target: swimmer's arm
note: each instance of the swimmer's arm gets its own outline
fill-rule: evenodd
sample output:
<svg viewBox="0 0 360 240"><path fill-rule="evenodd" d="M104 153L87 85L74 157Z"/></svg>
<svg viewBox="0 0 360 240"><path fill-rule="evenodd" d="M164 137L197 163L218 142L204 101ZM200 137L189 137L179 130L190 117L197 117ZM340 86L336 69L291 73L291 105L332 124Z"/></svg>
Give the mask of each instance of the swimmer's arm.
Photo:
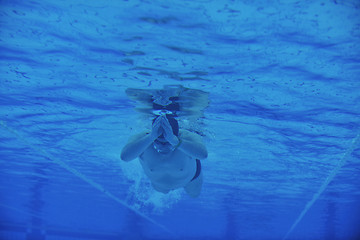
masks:
<svg viewBox="0 0 360 240"><path fill-rule="evenodd" d="M207 158L208 155L207 150L201 139L201 137L197 134L186 131L181 131L180 140L179 144L178 149L190 156L197 159L203 159Z"/></svg>
<svg viewBox="0 0 360 240"><path fill-rule="evenodd" d="M157 118L153 124L151 132L144 132L137 135L136 135L130 139L128 143L123 149L121 155L121 159L125 161L130 161L136 158L142 154L154 141L156 139L163 133L163 128L161 128L161 124L162 118Z"/></svg>
<svg viewBox="0 0 360 240"><path fill-rule="evenodd" d="M141 133L136 135L132 137L122 150L121 155L121 159L125 161L130 161L136 158L142 154L153 142L155 137L151 134L147 132L143 132Z"/></svg>

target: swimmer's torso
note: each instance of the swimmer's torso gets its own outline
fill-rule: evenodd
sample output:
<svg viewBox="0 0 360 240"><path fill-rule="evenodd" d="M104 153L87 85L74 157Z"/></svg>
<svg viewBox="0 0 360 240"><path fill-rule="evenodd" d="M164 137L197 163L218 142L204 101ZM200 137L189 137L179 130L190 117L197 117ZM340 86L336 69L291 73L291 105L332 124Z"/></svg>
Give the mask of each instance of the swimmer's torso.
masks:
<svg viewBox="0 0 360 240"><path fill-rule="evenodd" d="M155 189L165 193L173 189L184 187L188 183L189 183L194 176L196 172L196 161L192 158L180 150L176 149L168 154L159 153L154 147L152 143L140 156L140 163L141 163L145 173L151 181Z"/></svg>

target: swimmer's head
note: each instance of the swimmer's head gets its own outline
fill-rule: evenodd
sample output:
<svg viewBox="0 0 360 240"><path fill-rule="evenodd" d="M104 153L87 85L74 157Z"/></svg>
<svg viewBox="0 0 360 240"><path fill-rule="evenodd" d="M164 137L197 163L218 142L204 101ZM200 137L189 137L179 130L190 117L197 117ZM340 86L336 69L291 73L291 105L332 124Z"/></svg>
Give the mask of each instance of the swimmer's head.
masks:
<svg viewBox="0 0 360 240"><path fill-rule="evenodd" d="M178 136L179 132L179 127L178 122L174 117L170 115L166 115L167 118L172 128L173 132L174 135L177 136Z"/></svg>

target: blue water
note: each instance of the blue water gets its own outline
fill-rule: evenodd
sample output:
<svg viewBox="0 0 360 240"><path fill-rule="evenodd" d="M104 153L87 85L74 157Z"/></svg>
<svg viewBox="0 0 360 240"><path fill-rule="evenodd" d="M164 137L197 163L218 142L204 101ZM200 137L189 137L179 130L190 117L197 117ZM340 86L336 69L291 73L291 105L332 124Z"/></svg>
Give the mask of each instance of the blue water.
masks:
<svg viewBox="0 0 360 240"><path fill-rule="evenodd" d="M0 0L0 13L0 239L54 240L97 239L354 239L360 239L360 144L360 4L359 0L327 1L213 1L209 0L187 1L38 1ZM126 97L125 88L158 89L167 84L176 84L209 92L210 104L199 123L181 123L203 134L209 155L202 163L204 183L200 198L192 199L181 189L165 195L153 190L138 161L127 163L120 161L119 154L130 136L151 126L149 119L134 111L134 103Z"/></svg>

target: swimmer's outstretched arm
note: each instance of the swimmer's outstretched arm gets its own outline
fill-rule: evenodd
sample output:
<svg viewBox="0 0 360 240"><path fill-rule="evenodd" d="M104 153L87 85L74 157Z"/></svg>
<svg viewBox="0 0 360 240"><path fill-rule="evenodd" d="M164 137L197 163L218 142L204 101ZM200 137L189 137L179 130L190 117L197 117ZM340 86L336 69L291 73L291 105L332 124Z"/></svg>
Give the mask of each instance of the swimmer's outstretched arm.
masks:
<svg viewBox="0 0 360 240"><path fill-rule="evenodd" d="M180 140L178 147L178 149L190 156L197 159L203 159L207 158L208 155L207 150L205 146L202 142L201 137L197 134L186 131L181 131Z"/></svg>

